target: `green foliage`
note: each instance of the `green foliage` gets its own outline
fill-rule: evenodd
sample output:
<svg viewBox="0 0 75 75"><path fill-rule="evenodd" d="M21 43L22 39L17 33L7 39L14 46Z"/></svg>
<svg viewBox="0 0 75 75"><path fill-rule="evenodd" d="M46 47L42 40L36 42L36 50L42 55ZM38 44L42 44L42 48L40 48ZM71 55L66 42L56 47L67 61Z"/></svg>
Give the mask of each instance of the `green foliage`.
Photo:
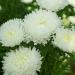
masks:
<svg viewBox="0 0 75 75"><path fill-rule="evenodd" d="M71 68L72 68L71 65L71 61L75 59L75 58L71 60L70 59L72 58L72 54L67 53L62 51L59 49L55 47L54 48L50 41L49 40L48 45L47 43L44 47L43 45L39 45L35 46L38 50L39 49L43 57L44 57L42 61L43 61L42 67L40 73L38 72L37 71L38 75L72 75ZM25 4L20 2L20 0L0 0L0 5L2 6L2 10L0 12L0 25L10 19L17 18L22 18L33 10L37 9L40 7L34 4L36 3L34 3L35 1L30 4ZM0 44L0 75L3 75L2 66L2 65L1 61L3 60L3 55L4 57L5 53L10 51L10 49L14 50L19 47L19 46L14 46L16 47L12 48L5 47ZM71 15L75 15L75 12L74 12L72 7L71 6L67 6L65 9L58 12L57 13L60 17L64 14L68 15L67 16ZM28 44L27 44L23 42L22 42L20 46L23 46L26 47L31 47L31 49L34 45L33 42L32 42ZM31 9L31 10L29 9L30 7ZM75 73L73 74L75 75ZM75 61L74 62L75 64Z"/></svg>

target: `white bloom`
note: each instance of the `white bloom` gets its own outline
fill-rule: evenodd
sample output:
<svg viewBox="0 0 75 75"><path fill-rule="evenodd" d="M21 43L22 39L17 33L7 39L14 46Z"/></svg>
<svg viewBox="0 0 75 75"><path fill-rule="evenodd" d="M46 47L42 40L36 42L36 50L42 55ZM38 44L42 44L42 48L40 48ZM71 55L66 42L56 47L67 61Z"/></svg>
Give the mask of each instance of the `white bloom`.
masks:
<svg viewBox="0 0 75 75"><path fill-rule="evenodd" d="M20 19L13 19L15 20L10 20L3 24L2 25L0 28L0 41L3 45L4 46L8 46L12 47L16 45L18 45L23 41L24 37L22 26L22 22L23 23Z"/></svg>
<svg viewBox="0 0 75 75"><path fill-rule="evenodd" d="M68 0L70 5L73 5L71 6L75 7L75 0Z"/></svg>
<svg viewBox="0 0 75 75"><path fill-rule="evenodd" d="M52 43L56 46L63 50L63 51L70 52L75 52L75 32L72 28L71 30L68 29L61 28L56 31L56 36L54 37L54 41Z"/></svg>
<svg viewBox="0 0 75 75"><path fill-rule="evenodd" d="M25 34L25 41L29 42L32 41L35 43L33 44L39 44L37 43L42 44L40 43L45 44L47 43L47 40L50 40L50 36L55 30L57 28L61 25L61 22L56 13L50 11L42 10L38 10L36 11L34 13L34 11L25 17L24 22L23 26L24 24L24 28L25 32L24 30Z"/></svg>
<svg viewBox="0 0 75 75"><path fill-rule="evenodd" d="M26 3L30 3L34 1L32 0L21 0L21 2Z"/></svg>
<svg viewBox="0 0 75 75"><path fill-rule="evenodd" d="M36 71L40 71L41 66L42 62L42 60L41 62L42 58L39 51L37 50L35 49L37 48L33 48L31 51L31 48L27 48L21 47L23 48L19 48L19 50L13 51L7 53L6 56L3 57L3 62L2 60L3 66L2 68L4 72L4 75L37 75Z"/></svg>
<svg viewBox="0 0 75 75"><path fill-rule="evenodd" d="M38 4L41 8L44 8L48 10L57 11L64 8L64 7L68 5L68 0L36 0Z"/></svg>
<svg viewBox="0 0 75 75"><path fill-rule="evenodd" d="M73 24L75 24L75 16L71 16L67 19Z"/></svg>

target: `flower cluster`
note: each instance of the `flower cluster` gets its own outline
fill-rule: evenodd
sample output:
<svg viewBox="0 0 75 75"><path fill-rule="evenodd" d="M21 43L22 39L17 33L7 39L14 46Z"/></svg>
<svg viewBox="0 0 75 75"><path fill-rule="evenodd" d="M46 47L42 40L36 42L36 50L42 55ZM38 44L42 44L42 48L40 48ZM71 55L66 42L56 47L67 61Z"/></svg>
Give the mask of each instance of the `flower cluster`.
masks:
<svg viewBox="0 0 75 75"><path fill-rule="evenodd" d="M57 11L58 11L65 8L69 3L68 0L36 0L36 1L40 8L35 10L30 13L26 15L25 16L23 19L15 19L9 20L1 25L0 30L0 43L2 43L2 46L11 47L13 47L20 44L22 42L28 43L32 41L34 42L34 45L41 44L46 45L48 41L52 39L52 41L51 43L55 46L59 48L64 51L69 52L75 52L75 31L73 26L71 29L70 29L63 27L63 21L66 21L66 24L69 24L70 22L64 19L62 22L62 19L57 15ZM37 75L37 71L40 71L41 66L42 62L42 57L40 53L37 49L33 47L32 49L30 48L20 47L18 50L17 48L14 52L13 50L5 54L7 55L3 57L3 62L2 60L3 66L2 68L4 72L4 75ZM34 0L22 0L22 2L29 3L33 1ZM74 22L74 18L69 17L71 18L67 19L70 20L72 22Z"/></svg>

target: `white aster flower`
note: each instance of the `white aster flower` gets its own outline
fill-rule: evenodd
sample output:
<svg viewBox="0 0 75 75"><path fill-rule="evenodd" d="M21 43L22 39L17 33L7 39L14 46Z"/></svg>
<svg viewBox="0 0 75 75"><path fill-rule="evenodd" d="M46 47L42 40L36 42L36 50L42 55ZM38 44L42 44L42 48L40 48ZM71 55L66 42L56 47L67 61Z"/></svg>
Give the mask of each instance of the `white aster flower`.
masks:
<svg viewBox="0 0 75 75"><path fill-rule="evenodd" d="M19 48L19 50L13 51L7 53L6 56L3 57L3 62L2 60L3 66L2 68L4 72L4 75L37 75L36 71L40 71L41 66L42 62L42 58L39 51L37 50L35 49L37 48L33 48L31 51L31 48L26 48L23 47Z"/></svg>
<svg viewBox="0 0 75 75"><path fill-rule="evenodd" d="M19 19L13 19L15 20L10 20L6 22L3 24L2 25L0 28L0 41L3 45L4 46L8 46L12 47L16 45L18 45L24 40L24 36L23 32L22 25L23 22Z"/></svg>
<svg viewBox="0 0 75 75"><path fill-rule="evenodd" d="M57 14L53 12L44 10L38 10L36 11L34 13L34 11L28 15L26 16L25 17L23 25L24 25L25 39L25 41L29 42L32 41L35 43L33 44L39 44L37 43L42 44L40 43L45 44L46 44L48 39L49 41L50 39L50 35L54 32L56 28L58 28L61 24L60 18L58 18Z"/></svg>
<svg viewBox="0 0 75 75"><path fill-rule="evenodd" d="M41 8L44 8L48 10L57 11L64 8L64 7L68 5L68 0L36 0L38 4Z"/></svg>
<svg viewBox="0 0 75 75"><path fill-rule="evenodd" d="M30 3L34 1L32 0L21 0L21 2L26 3Z"/></svg>
<svg viewBox="0 0 75 75"><path fill-rule="evenodd" d="M63 51L70 52L75 52L75 32L72 28L71 30L69 29L59 28L56 32L56 36L54 37L54 41L51 43L55 44L53 45L56 46L63 50Z"/></svg>

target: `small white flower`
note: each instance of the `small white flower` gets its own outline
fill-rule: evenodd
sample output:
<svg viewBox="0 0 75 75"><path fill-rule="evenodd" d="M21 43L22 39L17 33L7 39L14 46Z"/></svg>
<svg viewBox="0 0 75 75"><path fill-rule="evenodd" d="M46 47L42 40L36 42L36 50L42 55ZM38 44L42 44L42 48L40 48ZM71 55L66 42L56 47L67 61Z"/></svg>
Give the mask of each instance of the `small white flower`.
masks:
<svg viewBox="0 0 75 75"><path fill-rule="evenodd" d="M6 53L6 56L3 57L3 62L2 60L3 66L2 68L4 72L4 75L37 75L36 71L40 71L41 66L42 62L42 58L39 51L37 50L35 49L37 48L33 48L31 51L31 48L26 48L23 47L19 48L19 50L13 51Z"/></svg>
<svg viewBox="0 0 75 75"><path fill-rule="evenodd" d="M24 36L23 32L22 25L23 22L19 19L13 19L15 20L10 20L6 22L3 24L2 25L0 28L0 41L3 45L4 46L8 46L12 47L16 45L18 45L24 40Z"/></svg>
<svg viewBox="0 0 75 75"><path fill-rule="evenodd" d="M75 24L75 16L69 16L68 20L73 24Z"/></svg>
<svg viewBox="0 0 75 75"><path fill-rule="evenodd" d="M71 30L69 29L59 28L56 32L56 36L54 36L54 41L51 43L55 44L53 45L56 46L63 50L63 51L70 52L75 52L75 32L72 28Z"/></svg>
<svg viewBox="0 0 75 75"><path fill-rule="evenodd" d="M48 10L57 11L64 8L64 7L68 5L68 0L36 0L38 4L41 8L44 8Z"/></svg>
<svg viewBox="0 0 75 75"><path fill-rule="evenodd" d="M21 0L21 2L26 3L30 3L34 1L32 0Z"/></svg>
<svg viewBox="0 0 75 75"><path fill-rule="evenodd" d="M26 16L25 17L23 25L24 25L25 39L25 41L29 42L32 41L35 43L33 44L39 44L37 43L42 44L40 43L45 44L46 44L48 39L49 40L50 40L50 36L56 29L57 28L61 26L61 22L59 17L58 17L56 13L50 11L42 10L36 10L38 11L34 11Z"/></svg>
<svg viewBox="0 0 75 75"><path fill-rule="evenodd" d="M68 0L70 5L74 7L75 7L75 0Z"/></svg>

